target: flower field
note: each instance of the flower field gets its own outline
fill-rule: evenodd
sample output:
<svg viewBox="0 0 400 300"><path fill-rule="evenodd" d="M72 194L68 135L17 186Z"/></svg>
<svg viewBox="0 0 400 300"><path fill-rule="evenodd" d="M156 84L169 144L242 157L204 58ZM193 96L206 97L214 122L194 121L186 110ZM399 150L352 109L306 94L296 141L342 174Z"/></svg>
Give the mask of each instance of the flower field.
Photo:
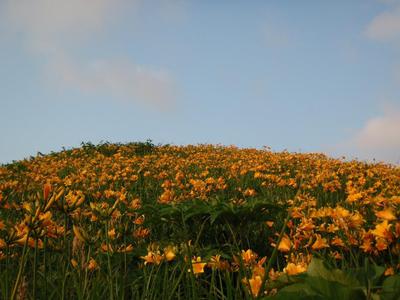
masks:
<svg viewBox="0 0 400 300"><path fill-rule="evenodd" d="M0 299L325 299L400 299L400 168L390 165L338 160L319 154L302 154L218 146L156 146L149 141L144 143L85 145L81 147L0 166Z"/></svg>

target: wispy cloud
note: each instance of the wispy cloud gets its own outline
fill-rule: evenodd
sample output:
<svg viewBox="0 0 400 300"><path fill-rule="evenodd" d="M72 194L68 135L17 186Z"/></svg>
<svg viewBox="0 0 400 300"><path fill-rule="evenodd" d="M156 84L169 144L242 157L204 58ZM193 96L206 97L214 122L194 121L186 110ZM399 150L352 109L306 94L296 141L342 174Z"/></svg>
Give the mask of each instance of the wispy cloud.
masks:
<svg viewBox="0 0 400 300"><path fill-rule="evenodd" d="M23 35L29 50L34 55L44 58L45 64L43 68L45 76L58 79L61 85L79 90L96 94L105 94L111 97L147 104L155 109L170 107L176 98L176 85L171 74L167 71L159 68L144 66L126 58L122 60L115 57L105 59L99 58L94 54L91 60L83 61L72 54L77 52L81 47L90 46L91 37L98 35L118 19L118 14L125 9L135 9L139 1L113 0L92 0L88 1L76 0L23 0L15 1L9 0L3 4L3 11L2 15L12 27Z"/></svg>
<svg viewBox="0 0 400 300"><path fill-rule="evenodd" d="M337 154L352 153L357 153L358 158L369 160L375 159L379 161L383 161L398 164L400 164L400 107L389 107L381 115L371 118L363 125L361 129L354 133L351 138L340 145L333 151Z"/></svg>
<svg viewBox="0 0 400 300"><path fill-rule="evenodd" d="M390 1L394 5L390 5L388 10L377 15L372 20L368 25L365 31L366 36L373 40L382 41L394 41L400 40L400 6L399 1Z"/></svg>
<svg viewBox="0 0 400 300"><path fill-rule="evenodd" d="M168 110L173 106L176 95L176 89L174 81L168 73L160 69L156 69L147 67L142 67L129 60L123 59L94 60L89 63L78 63L65 56L60 56L48 65L48 74L52 73L56 75L56 79L66 87L73 87L85 92L112 97L115 99L128 100L133 99L139 103L155 107L164 111Z"/></svg>

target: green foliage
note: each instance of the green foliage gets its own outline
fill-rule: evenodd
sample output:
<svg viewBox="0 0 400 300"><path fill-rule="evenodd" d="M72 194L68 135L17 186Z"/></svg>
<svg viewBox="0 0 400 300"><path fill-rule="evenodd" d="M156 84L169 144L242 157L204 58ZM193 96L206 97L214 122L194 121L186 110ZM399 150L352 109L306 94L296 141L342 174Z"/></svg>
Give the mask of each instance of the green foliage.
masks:
<svg viewBox="0 0 400 300"><path fill-rule="evenodd" d="M361 300L365 299L382 300L392 300L399 299L400 295L400 275L388 277L383 276L384 268L367 262L363 268L355 269L342 270L331 268L321 259L313 258L306 273L292 278L280 279L288 285L280 289L278 293L271 297L265 297L265 299L282 300L325 299Z"/></svg>

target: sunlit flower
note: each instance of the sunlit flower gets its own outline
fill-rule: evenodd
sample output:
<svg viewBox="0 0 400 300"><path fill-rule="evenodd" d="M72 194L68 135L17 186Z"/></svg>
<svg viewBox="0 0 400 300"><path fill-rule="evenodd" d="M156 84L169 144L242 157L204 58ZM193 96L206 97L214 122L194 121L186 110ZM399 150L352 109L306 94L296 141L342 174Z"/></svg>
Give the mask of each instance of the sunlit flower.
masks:
<svg viewBox="0 0 400 300"><path fill-rule="evenodd" d="M296 275L300 273L306 272L307 271L307 267L302 264L296 264L289 262L286 267L285 267L283 271L289 275Z"/></svg>
<svg viewBox="0 0 400 300"><path fill-rule="evenodd" d="M262 283L262 279L261 276L256 276L249 279L249 283L252 295L256 297L258 296Z"/></svg>
<svg viewBox="0 0 400 300"><path fill-rule="evenodd" d="M389 237L390 237L390 228L392 225L393 224L388 224L388 220L384 220L384 221L376 225L374 230L371 231L374 236L385 239Z"/></svg>
<svg viewBox="0 0 400 300"><path fill-rule="evenodd" d="M394 211L390 208L387 208L387 209L380 211L375 212L375 215L379 218L389 221L395 220L397 219L393 212Z"/></svg>
<svg viewBox="0 0 400 300"><path fill-rule="evenodd" d="M194 257L192 260L192 265L193 273L196 274L204 273L204 268L207 264L206 262L202 262L201 257ZM191 269L187 270L190 272L191 272Z"/></svg>
<svg viewBox="0 0 400 300"><path fill-rule="evenodd" d="M150 264L154 264L158 265L162 262L163 258L163 257L159 252L155 252L149 251L146 256L141 256L141 258L146 262L144 263L145 265Z"/></svg>
<svg viewBox="0 0 400 300"><path fill-rule="evenodd" d="M284 235L281 240L278 247L278 250L282 252L289 252L291 248L291 242L288 236L286 235Z"/></svg>
<svg viewBox="0 0 400 300"><path fill-rule="evenodd" d="M327 242L326 238L322 238L320 234L316 234L317 239L316 240L313 244L312 247L313 250L318 250L329 247L328 243Z"/></svg>
<svg viewBox="0 0 400 300"><path fill-rule="evenodd" d="M257 254L255 253L250 249L249 249L245 251L242 250L241 254L242 260L243 260L245 264L249 264L253 262L257 258Z"/></svg>

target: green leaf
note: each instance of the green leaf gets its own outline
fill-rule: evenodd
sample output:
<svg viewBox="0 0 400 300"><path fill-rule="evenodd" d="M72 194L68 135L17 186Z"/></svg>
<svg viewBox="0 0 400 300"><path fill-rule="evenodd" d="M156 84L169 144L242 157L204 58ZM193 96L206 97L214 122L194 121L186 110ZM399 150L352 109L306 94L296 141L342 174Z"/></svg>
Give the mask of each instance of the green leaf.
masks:
<svg viewBox="0 0 400 300"><path fill-rule="evenodd" d="M326 267L324 263L321 259L313 258L307 270L307 275L314 277L320 277L326 280L340 283L346 286L358 286L360 285L359 281L348 274L338 269L331 270Z"/></svg>
<svg viewBox="0 0 400 300"><path fill-rule="evenodd" d="M385 279L383 283L383 287L382 291L380 295L382 300L396 300L400 299L400 275L395 275L389 277Z"/></svg>

